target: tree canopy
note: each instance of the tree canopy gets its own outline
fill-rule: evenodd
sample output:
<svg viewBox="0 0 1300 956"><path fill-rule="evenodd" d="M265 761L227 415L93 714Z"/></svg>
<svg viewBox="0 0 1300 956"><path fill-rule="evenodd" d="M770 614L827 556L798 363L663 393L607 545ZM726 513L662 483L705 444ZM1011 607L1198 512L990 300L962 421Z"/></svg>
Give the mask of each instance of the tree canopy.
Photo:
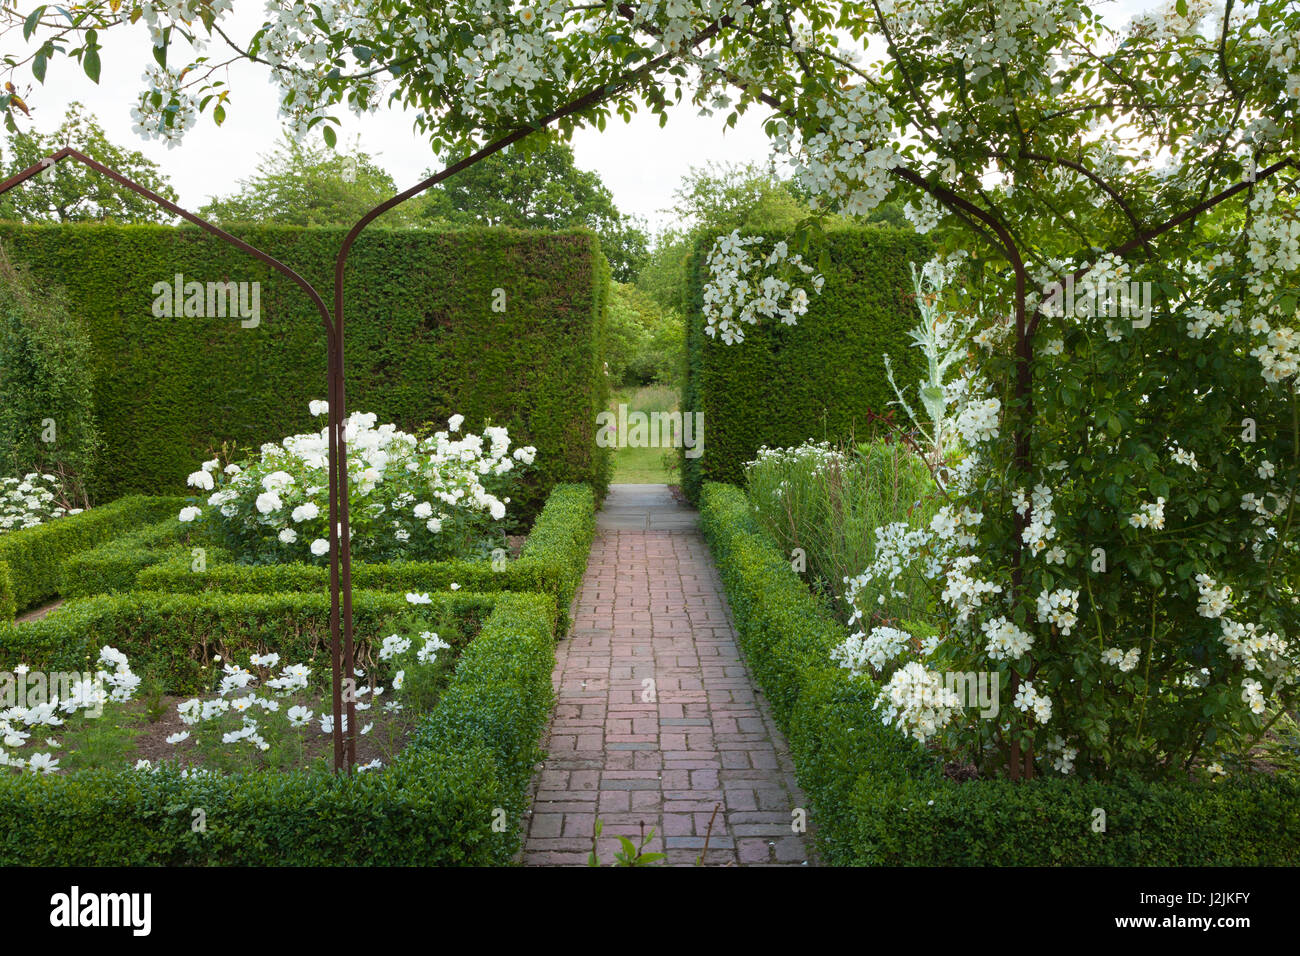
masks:
<svg viewBox="0 0 1300 956"><path fill-rule="evenodd" d="M617 209L612 194L596 173L576 167L572 146L549 135L540 135L488 157L430 190L421 205L421 216L455 224L478 224L554 230L583 226L598 233L616 281L628 281L634 277L646 255L648 238L643 227Z"/></svg>
<svg viewBox="0 0 1300 956"><path fill-rule="evenodd" d="M373 158L358 149L347 152L333 150L317 142L299 142L286 138L262 158L254 175L241 181L237 191L228 196L215 199L200 209L200 215L221 224L270 222L303 226L351 226L372 208L394 195L398 190L391 176L374 162ZM384 225L410 225L414 219L414 210L399 206L385 216Z"/></svg>
<svg viewBox="0 0 1300 956"><path fill-rule="evenodd" d="M130 223L171 221L171 215L160 207L96 172L74 163L61 163L18 189L0 196L0 218L33 223L100 221ZM138 151L122 147L109 140L101 126L81 103L71 103L59 128L47 134L32 130L10 132L2 154L5 176L26 168L70 144L168 200L177 201L176 193L157 165Z"/></svg>

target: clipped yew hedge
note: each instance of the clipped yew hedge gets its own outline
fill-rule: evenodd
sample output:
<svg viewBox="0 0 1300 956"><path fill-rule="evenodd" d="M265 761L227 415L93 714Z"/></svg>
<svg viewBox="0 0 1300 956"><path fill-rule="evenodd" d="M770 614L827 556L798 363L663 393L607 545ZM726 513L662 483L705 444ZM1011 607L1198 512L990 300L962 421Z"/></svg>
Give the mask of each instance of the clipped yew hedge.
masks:
<svg viewBox="0 0 1300 956"><path fill-rule="evenodd" d="M820 265L826 282L821 293L811 295L808 313L793 327L779 322L745 327L745 342L729 346L705 335L701 293L710 276L706 260L715 236L701 238L688 265L687 375L682 408L704 413L704 451L699 458L683 458L683 488L694 502L704 481L740 482L744 466L762 445L777 447L795 446L810 438L835 440L868 433L871 411L884 412L895 396L886 379L882 353L888 352L899 384L914 385L922 372L922 360L907 334L919 318L911 299L910 263L923 263L932 253L929 241L918 234L876 226L828 231L804 258ZM765 253L782 235L771 234L759 248Z"/></svg>
<svg viewBox="0 0 1300 956"><path fill-rule="evenodd" d="M45 226L0 224L0 240L12 259L28 265L35 279L65 288L68 306L84 322L93 346L95 412L106 449L91 481L91 494L101 502L132 493L184 492L184 478L225 442L250 448L320 426L308 413L308 401L325 397L326 343L321 318L300 288L261 262L193 227L80 224ZM540 449L533 480L518 504L533 511L556 482L590 482L602 493L608 478L608 453L595 445L595 415L607 402L603 361L609 270L594 234L580 230L552 233L483 228L452 232L371 229L358 240L349 260L345 300L349 406L410 429L461 412L474 432L487 422L508 427L513 441ZM260 283L260 323L244 329L239 318L154 317L155 283L171 283L179 273L186 281ZM337 228L247 227L233 232L299 271L329 300L335 256L345 232Z"/></svg>

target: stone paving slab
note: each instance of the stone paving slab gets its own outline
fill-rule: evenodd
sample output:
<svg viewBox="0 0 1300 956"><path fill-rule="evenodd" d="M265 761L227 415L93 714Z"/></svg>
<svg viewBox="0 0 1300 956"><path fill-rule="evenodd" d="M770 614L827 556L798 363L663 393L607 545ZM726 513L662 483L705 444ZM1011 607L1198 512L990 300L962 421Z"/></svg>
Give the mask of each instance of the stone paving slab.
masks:
<svg viewBox="0 0 1300 956"><path fill-rule="evenodd" d="M523 859L527 865L586 865L598 818L604 827L597 851L604 865L612 863L620 834L640 841L640 833L655 830L647 851L666 853L670 865L695 865L707 841L706 865L803 865L809 862L810 840L792 829L793 812L808 806L796 785L787 747L742 659L718 575L693 511L678 504L663 485L614 485L602 510L569 637L559 644L553 680L558 700L545 744L548 756L534 778Z"/></svg>

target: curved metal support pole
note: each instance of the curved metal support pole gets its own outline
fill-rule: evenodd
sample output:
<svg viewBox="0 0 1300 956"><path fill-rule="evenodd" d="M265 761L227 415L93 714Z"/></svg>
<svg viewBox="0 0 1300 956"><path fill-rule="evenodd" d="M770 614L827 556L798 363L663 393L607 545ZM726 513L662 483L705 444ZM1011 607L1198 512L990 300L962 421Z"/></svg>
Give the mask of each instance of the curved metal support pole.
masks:
<svg viewBox="0 0 1300 956"><path fill-rule="evenodd" d="M0 196L65 159L73 159L265 263L290 279L306 293L319 312L327 333L329 423L328 428L328 462L330 501L332 693L334 715L340 715L343 695L342 654L340 631L340 586L347 592L342 611L348 642L348 677L354 685L351 663L351 601L347 490L346 461L343 447L341 417L343 405L342 337L325 301L310 283L297 272L277 259L70 147L66 147L0 183ZM345 755L343 720L335 719L333 735L336 772L355 761L355 739L350 737ZM348 693L348 730L353 733L353 694ZM342 549L343 578L340 582L340 553ZM340 508L340 490L344 500Z"/></svg>

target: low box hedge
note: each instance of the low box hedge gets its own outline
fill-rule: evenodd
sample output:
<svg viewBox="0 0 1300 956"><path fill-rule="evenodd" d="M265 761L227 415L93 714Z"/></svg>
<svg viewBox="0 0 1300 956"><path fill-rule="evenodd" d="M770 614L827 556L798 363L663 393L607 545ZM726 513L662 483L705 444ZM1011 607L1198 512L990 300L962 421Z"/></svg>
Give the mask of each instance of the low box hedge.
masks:
<svg viewBox="0 0 1300 956"><path fill-rule="evenodd" d="M16 614L61 595L66 563L75 556L147 523L153 523L179 510L183 503L181 498L137 496L128 497L78 514L53 520L36 527L0 534L0 620L11 621Z"/></svg>
<svg viewBox="0 0 1300 956"><path fill-rule="evenodd" d="M700 505L703 530L714 552L746 658L787 735L801 786L810 798L821 859L836 865L1114 865L1118 866L1295 865L1300 862L1300 781L1285 775L1256 774L1245 780L1151 782L1128 776L1107 782L1058 778L1016 783L1004 780L958 783L944 777L937 758L884 725L873 704L878 688L831 664L828 653L847 633L796 574L773 540L758 527L746 496L736 486L705 482ZM1094 810L1105 811L1105 832L1093 832Z"/></svg>
<svg viewBox="0 0 1300 956"><path fill-rule="evenodd" d="M567 632L569 608L583 575L595 529L595 499L590 485L556 485L536 519L520 557L497 572L490 561L466 560L433 562L353 563L353 586L358 589L400 592L443 591L456 582L462 590L486 592L505 591L540 592L553 595L560 610L561 630ZM67 589L72 594L109 593L135 589L179 593L219 592L262 593L324 591L329 587L329 568L305 563L254 566L234 564L228 552L211 546L205 550L206 571L195 572L191 545L179 543L186 526L172 519L88 553L70 568Z"/></svg>
<svg viewBox="0 0 1300 956"><path fill-rule="evenodd" d="M462 653L448 687L393 765L379 772L337 775L321 769L282 773L182 776L173 769L100 771L54 776L0 775L0 865L195 865L279 866L372 865L488 865L508 863L517 851L531 768L540 755L538 742L551 712L554 604L546 595L504 593L473 598L493 605L480 631ZM202 810L204 827L196 827L194 810ZM467 599L459 595L443 597L448 603Z"/></svg>
<svg viewBox="0 0 1300 956"><path fill-rule="evenodd" d="M134 591L139 573L146 568L166 560L186 558L192 560L191 547L200 545L198 541L191 545L192 526L181 523L174 513L167 518L119 536L92 549L73 556L65 562L60 596L70 598Z"/></svg>
<svg viewBox="0 0 1300 956"><path fill-rule="evenodd" d="M330 596L326 593L251 594L170 594L134 592L123 595L104 595L74 600L42 620L19 624L0 624L0 671L25 663L37 671L60 672L92 670L101 647L108 644L126 653L137 673L152 672L163 680L171 694L200 693L210 688L214 654L228 661L234 655L275 650L288 662L318 662L319 667L328 667L330 639ZM371 648L391 632L390 620L410 609L404 595L356 590L353 595L354 638L359 666L368 661ZM475 629L493 606L493 596L462 591L437 595L432 610L448 612L462 628Z"/></svg>

